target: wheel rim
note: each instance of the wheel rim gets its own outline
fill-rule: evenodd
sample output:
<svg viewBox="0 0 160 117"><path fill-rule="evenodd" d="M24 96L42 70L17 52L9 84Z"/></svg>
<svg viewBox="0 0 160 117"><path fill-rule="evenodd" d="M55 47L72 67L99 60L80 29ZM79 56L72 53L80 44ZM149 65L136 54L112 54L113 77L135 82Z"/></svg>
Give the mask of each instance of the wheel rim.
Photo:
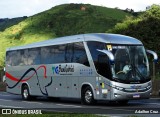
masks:
<svg viewBox="0 0 160 117"><path fill-rule="evenodd" d="M87 103L90 103L92 99L92 92L89 90L87 90L85 94L85 99Z"/></svg>
<svg viewBox="0 0 160 117"><path fill-rule="evenodd" d="M27 99L28 95L28 90L26 89L24 89L23 94L24 98Z"/></svg>

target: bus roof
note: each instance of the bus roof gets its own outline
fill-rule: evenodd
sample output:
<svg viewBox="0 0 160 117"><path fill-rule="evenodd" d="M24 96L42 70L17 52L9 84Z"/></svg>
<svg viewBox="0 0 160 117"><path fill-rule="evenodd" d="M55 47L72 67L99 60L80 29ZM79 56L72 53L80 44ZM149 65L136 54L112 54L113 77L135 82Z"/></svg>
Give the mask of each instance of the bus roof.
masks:
<svg viewBox="0 0 160 117"><path fill-rule="evenodd" d="M40 47L45 46L56 45L70 43L74 42L89 41L95 41L107 43L112 44L118 44L135 45L143 45L142 42L135 38L131 37L118 34L114 34L100 33L91 33L89 34L82 34L70 36L68 36L52 39L43 41L30 44L22 46L12 47L13 48L8 48L7 51L14 50L24 49L29 48Z"/></svg>

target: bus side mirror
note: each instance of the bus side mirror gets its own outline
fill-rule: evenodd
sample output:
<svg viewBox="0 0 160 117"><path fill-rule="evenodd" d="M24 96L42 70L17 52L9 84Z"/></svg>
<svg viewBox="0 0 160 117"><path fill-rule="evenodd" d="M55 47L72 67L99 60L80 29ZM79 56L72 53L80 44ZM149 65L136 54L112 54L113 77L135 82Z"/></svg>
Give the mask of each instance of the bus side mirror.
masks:
<svg viewBox="0 0 160 117"><path fill-rule="evenodd" d="M150 50L146 50L147 53L152 54L154 58L153 61L155 63L159 62L158 61L158 56L156 52L155 54L155 52Z"/></svg>
<svg viewBox="0 0 160 117"><path fill-rule="evenodd" d="M107 55L109 58L111 64L114 64L114 56L110 51L106 50L101 50L97 49L97 51L101 52Z"/></svg>

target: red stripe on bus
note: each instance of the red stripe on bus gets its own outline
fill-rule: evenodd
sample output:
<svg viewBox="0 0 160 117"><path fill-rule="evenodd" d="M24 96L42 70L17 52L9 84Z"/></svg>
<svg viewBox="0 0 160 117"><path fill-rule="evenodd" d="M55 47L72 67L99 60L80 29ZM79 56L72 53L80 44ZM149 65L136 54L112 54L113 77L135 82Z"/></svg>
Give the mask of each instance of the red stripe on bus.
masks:
<svg viewBox="0 0 160 117"><path fill-rule="evenodd" d="M19 78L17 78L13 76L7 72L5 74L7 78L8 78L13 81L19 81ZM36 70L37 72L40 68L44 68L44 78L47 78L46 73L46 66L42 65L43 66L39 66ZM21 82L27 81L28 80L32 78L35 74L35 71L32 75L31 77L30 75L30 77L20 81Z"/></svg>

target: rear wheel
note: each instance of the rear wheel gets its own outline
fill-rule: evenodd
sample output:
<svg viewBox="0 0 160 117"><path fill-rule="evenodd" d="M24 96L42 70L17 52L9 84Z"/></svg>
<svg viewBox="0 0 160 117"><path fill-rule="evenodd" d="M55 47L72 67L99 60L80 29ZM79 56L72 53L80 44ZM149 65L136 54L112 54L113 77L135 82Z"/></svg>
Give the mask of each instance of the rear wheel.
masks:
<svg viewBox="0 0 160 117"><path fill-rule="evenodd" d="M29 91L29 89L27 85L24 85L22 88L22 99L26 100L30 100L31 98Z"/></svg>
<svg viewBox="0 0 160 117"><path fill-rule="evenodd" d="M81 98L83 104L85 104L90 105L95 103L93 92L90 86L85 87L87 88L82 89L82 93Z"/></svg>

